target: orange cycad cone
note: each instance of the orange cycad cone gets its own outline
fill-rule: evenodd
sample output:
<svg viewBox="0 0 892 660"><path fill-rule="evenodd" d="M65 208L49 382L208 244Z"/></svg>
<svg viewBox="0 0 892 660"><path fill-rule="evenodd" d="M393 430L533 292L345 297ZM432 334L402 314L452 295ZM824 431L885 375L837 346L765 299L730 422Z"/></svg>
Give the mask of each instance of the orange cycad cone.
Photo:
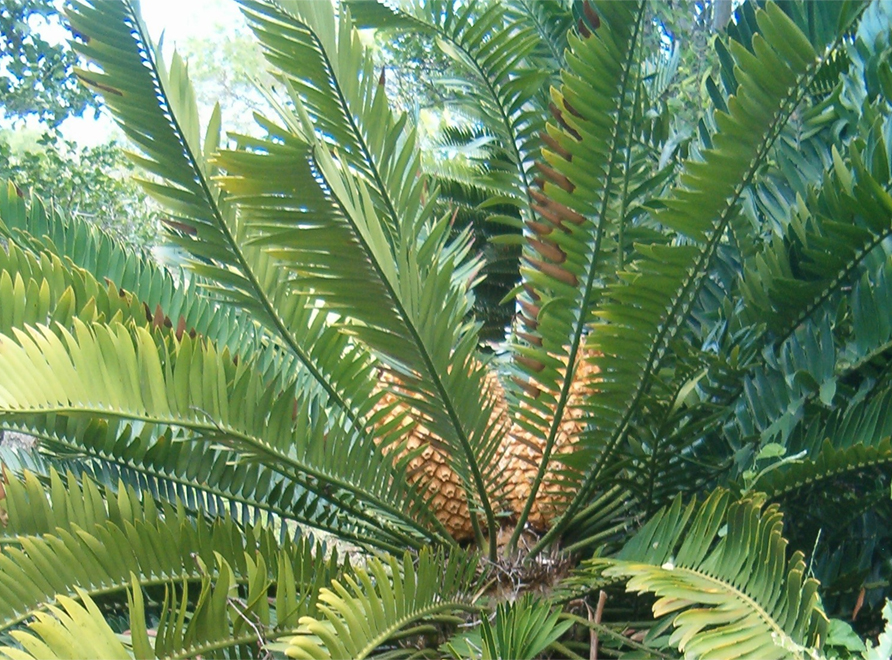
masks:
<svg viewBox="0 0 892 660"><path fill-rule="evenodd" d="M395 454L395 458L420 450L408 463L409 480L430 494L429 504L438 519L455 539L465 541L474 537L466 495L459 476L452 468L443 442L421 423L416 421ZM503 431L497 472L500 476L499 486L488 496L500 506L505 526L512 526L526 503L543 455L545 439L524 429L511 418L504 390L495 371L489 371L485 383L488 394L495 401L491 422ZM577 441L582 429L580 404L596 367L581 358L571 386L569 402L555 442L552 458L570 449ZM527 521L536 531L546 530L569 499L569 493L554 485L554 470L550 468L546 473ZM393 391L406 395L393 375L385 374L381 380L389 386L379 405L394 405L387 419L408 412L408 406Z"/></svg>

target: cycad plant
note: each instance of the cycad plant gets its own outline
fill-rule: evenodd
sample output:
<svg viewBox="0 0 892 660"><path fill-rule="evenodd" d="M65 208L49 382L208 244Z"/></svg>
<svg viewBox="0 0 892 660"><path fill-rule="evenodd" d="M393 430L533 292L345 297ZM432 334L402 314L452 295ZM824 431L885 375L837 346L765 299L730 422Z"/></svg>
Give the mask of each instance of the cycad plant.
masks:
<svg viewBox="0 0 892 660"><path fill-rule="evenodd" d="M847 620L864 636L877 633L892 570L890 505L892 328L890 26L882 6L859 2L745 3L715 45L721 71L703 84L714 106L690 128L673 119L666 103L676 57L650 47L657 2L345 2L238 0L276 79L256 136L222 135L219 111L202 126L184 61L163 62L130 0L77 0L67 8L84 83L99 92L131 142L145 189L166 208L168 236L184 256L184 270L170 270L7 185L0 196L0 422L39 437L40 454L5 453L0 505L0 623L7 657L462 657L485 658L582 657L803 658L836 653L873 657ZM392 112L356 26L425 30L463 67L468 80L448 83L490 146L470 177L444 176L445 203L437 174L424 172L411 123ZM473 230L456 226L449 198L483 198L476 211L506 225L504 243L518 246L516 318L497 350L482 351L473 298L485 264Z"/></svg>

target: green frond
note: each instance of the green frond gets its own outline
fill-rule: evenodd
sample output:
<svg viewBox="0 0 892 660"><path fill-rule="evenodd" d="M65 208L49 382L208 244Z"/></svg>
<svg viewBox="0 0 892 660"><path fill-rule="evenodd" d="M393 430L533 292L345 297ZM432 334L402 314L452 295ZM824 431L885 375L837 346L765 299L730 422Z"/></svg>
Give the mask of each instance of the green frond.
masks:
<svg viewBox="0 0 892 660"><path fill-rule="evenodd" d="M892 296L892 262L878 249L854 270L862 273L850 291L848 286L814 309L809 318L774 347L764 348L748 361L746 372L728 398L733 416L724 431L734 444L741 446L750 438L758 437L762 443L782 443L793 455L805 450L813 459L825 438L832 438L836 448L844 449L862 441L871 444L892 433L875 406L886 400L884 380L876 380L873 364L884 364L892 339L892 329L883 310ZM849 384L862 381L873 390L870 398L852 400ZM843 281L850 282L856 277L853 273Z"/></svg>
<svg viewBox="0 0 892 660"><path fill-rule="evenodd" d="M46 476L51 468L75 473L79 479L89 478L116 491L121 482L138 493L161 502L180 502L191 515L228 515L246 528L259 522L278 526L280 539L292 535L303 526L338 536L360 547L367 543L367 538L344 525L339 510L329 502L319 498L311 491L266 465L241 460L238 453L219 445L213 446L175 428L101 420L56 416L55 418L30 420L28 425L11 425L6 428L27 433L38 439L42 454L38 456L13 457L5 463L7 468L20 475L23 468Z"/></svg>
<svg viewBox="0 0 892 660"><path fill-rule="evenodd" d="M170 237L193 256L189 268L213 285L209 291L250 314L299 359L329 398L363 428L372 402L372 368L369 357L316 311L314 298L296 294L281 267L259 246L252 246L232 204L214 181L218 168L210 160L219 143L219 113L214 113L203 142L188 73L181 59L176 55L168 72L154 49L130 0L114 2L72 2L67 13L71 26L85 41L74 41L73 48L94 66L78 73L82 80L103 96L111 111L140 153L131 157L153 178L142 182L147 191L173 214Z"/></svg>
<svg viewBox="0 0 892 660"><path fill-rule="evenodd" d="M305 596L288 587L278 586L276 600L269 597L271 582L263 556L245 557L246 571L242 588L237 584L235 573L225 559L217 555L215 565L201 566L203 572L199 593L192 604L189 584L184 584L178 604L174 585L167 587L152 647L143 615L144 609L143 596L136 580L128 597L131 614L130 636L135 656L165 658L192 657L227 653L237 657L251 657L260 652L267 652L274 638L284 630L277 624L275 616L278 611L285 613L285 620L293 619L296 612L303 608L299 598Z"/></svg>
<svg viewBox="0 0 892 660"><path fill-rule="evenodd" d="M531 24L539 35L539 43L533 55L538 67L548 70L558 71L565 63L565 52L567 45L567 36L574 23L574 16L566 0L514 0L505 4L505 9L510 19L517 23Z"/></svg>
<svg viewBox="0 0 892 660"><path fill-rule="evenodd" d="M888 221L892 213L892 175L885 155L887 149L881 126L869 133L865 142L857 141L850 144L845 156L833 147L831 168L827 171L821 186L806 199L797 198L786 231L746 265L741 288L748 305L749 317L767 320L770 329L780 338L785 337L826 300L850 284L859 264L892 233L892 224Z"/></svg>
<svg viewBox="0 0 892 660"><path fill-rule="evenodd" d="M711 138L712 148L703 150L700 160L687 160L677 186L654 214L654 222L679 236L673 245L636 245L637 258L615 284L607 284L596 313L586 344L593 357L588 360L594 368L591 385L599 394L585 409L589 431L572 456L561 459L586 471L578 494L551 534L565 526L596 486L600 467L620 441L665 358L707 277L708 267L735 211L742 192L757 175L774 141L809 88L810 82L826 63L856 14L839 5L824 5L824 11L846 18L831 41L812 44L797 26L776 5L768 4L756 14L760 32L753 40L754 53L733 42L729 49L736 63L740 83L726 113L719 111L715 115L718 131ZM584 129L583 123L568 115L565 120L577 131ZM594 284L593 269L584 281Z"/></svg>
<svg viewBox="0 0 892 660"><path fill-rule="evenodd" d="M493 506L489 499L496 463L493 459L499 443L498 431L490 422L491 402L486 402L485 369L476 359L477 325L467 321L478 263L468 257L470 246L467 234L448 241L449 216L435 221L431 212L436 193L425 194L413 132L405 128L405 118L393 119L368 57L346 13L336 18L331 7L315 2L289 4L290 13L270 3L242 1L249 23L264 46L267 57L289 88L296 111L280 107L284 128L265 122L270 139L250 142L252 152L224 151L217 160L227 173L224 182L247 225L256 232L254 241L295 272L294 287L304 287L351 321L345 329L374 350L398 375L405 402L450 449L453 469L460 475L469 498L483 511L490 537L495 533Z"/></svg>
<svg viewBox="0 0 892 660"><path fill-rule="evenodd" d="M531 200L526 192L532 181L530 171L541 144L539 136L544 127L544 114L548 101L546 92L556 76L554 62L537 61L543 50L561 51L562 30L567 20L566 12L555 3L534 3L470 2L459 5L441 0L422 2L407 0L400 2L347 2L358 25L421 30L435 37L441 49L471 74L469 79L441 81L458 97L453 104L465 114L480 121L491 135L497 138L500 149L492 154L505 157L490 159L487 170L492 174L481 179L507 202L514 203L529 216ZM553 19L547 26L535 19L546 21Z"/></svg>
<svg viewBox="0 0 892 660"><path fill-rule="evenodd" d="M149 323L143 307L133 296L117 289L114 285L100 284L91 274L79 269L68 269L54 254L25 252L10 240L5 251L0 252L0 298L2 305L0 316L0 332L7 333L30 324L58 324L69 327L77 319L87 322L99 322L115 318L119 320L133 320L142 325Z"/></svg>
<svg viewBox="0 0 892 660"><path fill-rule="evenodd" d="M41 269L51 285L63 279L59 272L65 268L81 269L98 281L106 281L135 298L144 308L145 316L157 324L165 324L184 332L193 332L228 348L233 355L264 355L262 369L271 379L290 373L301 366L294 356L279 346L270 347L270 338L249 316L234 307L217 305L205 292L200 279L182 271L172 272L158 265L152 258L117 242L92 223L76 217L67 218L56 208L47 209L36 195L29 200L18 197L11 183L0 187L0 234L33 255L39 262L47 258L53 261L51 276L42 264ZM3 268L14 278L18 271L25 281L35 278L33 265L25 272L25 258L0 255L4 260ZM87 294L94 295L96 288L92 284L85 288ZM61 265L55 263L57 257Z"/></svg>
<svg viewBox="0 0 892 660"><path fill-rule="evenodd" d="M886 473L892 457L890 442L892 435L892 419L888 414L892 400L892 389L887 386L875 391L871 397L850 402L847 407L840 407L823 417L814 414L811 424L795 432L784 445L792 460L781 462L757 474L750 488L763 492L772 499L781 500L808 489L821 489L823 482L844 479L851 475L875 471ZM855 506L860 509L867 502L859 502Z"/></svg>
<svg viewBox="0 0 892 660"><path fill-rule="evenodd" d="M297 636L290 639L286 654L295 658L353 658L358 660L386 650L388 644L397 640L433 632L437 623L460 624L462 614L477 609L473 601L473 586L477 580L477 562L471 556L459 553L447 557L441 553L424 550L415 558L406 553L400 562L393 556L369 559L366 570L357 567L351 576L345 576L343 582L334 580L330 589L324 587L319 594L319 616L301 618Z"/></svg>
<svg viewBox="0 0 892 660"><path fill-rule="evenodd" d="M207 493L207 505L225 495L240 503L242 516L257 515L261 510L331 531L343 527L334 520L338 515L329 505L312 502L312 495L298 484L292 484L268 467L242 460L229 449L208 449L201 440L168 429L156 434L150 426L90 426L87 421L49 416L35 410L35 415L20 421L32 434L52 439L51 446L69 453L85 453L104 462L111 461L126 469L134 469L148 479L147 485L176 490L180 496L196 495L196 489ZM133 321L139 327L147 328L171 325L166 318L146 314L144 306L131 295L112 286L104 289L91 274L76 268L67 268L51 253L27 254L10 241L6 251L0 252L0 297L3 301L0 316L0 331L11 334L12 330L35 324L49 324L61 335L63 327L73 332L76 319L90 324L103 320ZM246 352L261 375L284 368L275 347L260 346ZM269 388L291 387L296 391L304 391L299 374L296 381L270 383ZM198 319L200 328L214 329L213 308L204 307L211 314ZM203 477L215 476L227 480L206 485L195 473L200 467ZM189 337L181 322L170 334ZM416 505L415 509L424 518L425 508ZM226 334L239 342L230 326ZM220 490L219 483L229 485ZM233 319L224 315L224 321Z"/></svg>
<svg viewBox="0 0 892 660"><path fill-rule="evenodd" d="M655 617L669 616L675 629L668 641L691 658L811 658L812 649L821 645L827 624L817 592L818 584L814 579L805 577L806 566L801 552L795 552L787 560L780 513L775 505L764 508L754 500L731 501L727 492L715 491L701 506L683 506L680 498L649 521L615 558L597 558L585 563L584 575L625 580L628 591L653 593L657 598L652 607Z"/></svg>
<svg viewBox="0 0 892 660"><path fill-rule="evenodd" d="M284 514L287 518L331 530L342 526L333 521L336 512L320 502L321 507L309 501L312 495L298 484L291 485L270 468L242 460L229 449L208 449L201 440L169 429L155 432L152 426L121 427L102 425L91 427L83 420L53 417L34 411L35 416L18 420L33 434L52 439L54 447L69 453L86 453L102 461L112 461L127 469L135 469L157 485L159 478L166 488L188 488L181 495L191 492L190 486L207 489L193 474L202 465L203 476L226 478L230 487L208 495L221 496L225 493L241 504L243 515L262 510ZM9 334L28 325L47 324L61 337L64 330L74 331L76 320L89 324L104 321L133 323L145 329L170 327L167 333L182 338L196 333L196 327L187 328L182 320L175 330L167 317L146 313L143 304L130 294L112 285L101 286L91 274L76 267L67 267L51 253L28 253L9 242L6 251L0 251L0 331ZM306 374L286 376L285 369L294 362L286 359L276 347L260 344L250 345L250 325L246 333L248 341L236 334L238 327L225 325L236 318L223 312L221 320L210 305L195 304L191 309L204 312L196 320L200 329L217 330L246 352L235 357L252 364L269 392L290 388L305 393ZM189 297L178 298L180 291L172 286L167 291L167 303L197 300ZM145 283L171 284L170 279L156 270L148 271L162 276ZM416 506L415 510L424 518L424 507ZM265 381L278 373L278 378L270 383ZM305 399L303 405L312 405L312 399ZM392 473L384 462L385 471ZM217 481L210 488L218 488Z"/></svg>
<svg viewBox="0 0 892 660"><path fill-rule="evenodd" d="M762 473L753 485L753 489L765 493L770 499L779 499L804 488L818 487L823 481L834 481L846 475L876 469L887 472L892 464L892 441L888 436L874 446L862 442L846 448L836 448L828 437L816 458L800 459L783 465L772 471Z"/></svg>
<svg viewBox="0 0 892 660"><path fill-rule="evenodd" d="M326 144L360 176L368 189L386 236L394 249L404 240L414 240L425 221L424 178L417 177L419 166L414 131L407 126L407 118L394 116L387 105L384 88L373 68L371 58L362 45L346 10L336 17L333 9L316 3L294 0L279 7L268 2L245 0L241 4L249 24L263 47L266 58L287 87L298 112L276 105L282 121L303 140L305 150L311 149L317 141ZM314 163L305 162L301 176L313 176ZM311 161L307 152L298 160Z"/></svg>
<svg viewBox="0 0 892 660"><path fill-rule="evenodd" d="M826 407L832 406L839 381L837 355L831 318L824 317L817 323L805 323L776 350L766 349L763 354L764 364L754 364L742 382L742 395L736 403L734 425L739 428L739 433L748 437L758 437L761 443L778 442L784 444L803 418L807 405ZM736 429L732 428L727 435L733 437Z"/></svg>
<svg viewBox="0 0 892 660"><path fill-rule="evenodd" d="M498 604L492 622L487 618L481 619L478 632L458 634L440 648L456 659L493 660L500 658L510 658L518 660L532 660L539 657L572 626L572 621L560 620L560 613L553 610L549 602L535 599L528 593L515 602Z"/></svg>
<svg viewBox="0 0 892 660"><path fill-rule="evenodd" d="M401 544L418 545L417 533L429 538L424 523L413 520L416 515L429 521L432 515L424 506L420 495L405 481L405 467L396 466L373 442L340 427L327 425L324 414L311 414L292 382L283 392L262 382L249 360L236 361L210 344L184 336L181 341L163 333L111 323L91 327L75 319L73 333L58 327L59 336L42 326L13 330L16 340L0 335L0 412L26 419L50 414L83 415L125 419L188 429L197 440L221 444L238 452L243 462L260 462L312 492L322 500L334 502L353 514L344 526L361 525L369 535L389 528ZM365 506L371 506L379 515L373 515Z"/></svg>
<svg viewBox="0 0 892 660"><path fill-rule="evenodd" d="M622 163L630 144L638 69L638 55L645 12L644 2L606 3L598 9L600 27L582 25L568 37L570 45L560 93L555 91L553 113L560 125L549 125L550 147L543 149L543 193L536 193L537 223L530 224L521 272L525 287L518 300L521 310L517 320L525 331L516 331L512 348L523 385L517 388L517 397L525 404L516 406L514 413L546 440L541 465L521 519L528 514L552 456L559 429L568 411L568 398L589 317L585 307L595 301L595 284L600 278L602 239L608 232L608 210L623 191Z"/></svg>
<svg viewBox="0 0 892 660"><path fill-rule="evenodd" d="M0 628L6 629L59 601L60 597L75 597L81 591L94 597L123 592L135 583L145 588L174 584L201 583L217 572L218 560L227 564L236 584L251 586L261 565L266 585L281 582L279 591L282 595L278 626L284 631L295 625L299 616L316 612L316 591L340 571L337 553L324 561L320 556L323 550L308 539L281 540L271 527L256 526L245 531L228 518L188 518L182 505L168 505L158 510L151 498L143 499L132 488L102 489L86 478L80 486L70 472L66 480L51 470L48 485L41 484L33 474L25 473L23 480L9 477L2 505L8 516L7 524L0 528L0 594Z"/></svg>
<svg viewBox="0 0 892 660"><path fill-rule="evenodd" d="M197 598L190 599L188 582L182 585L182 599L178 602L173 583L167 588L157 627L150 637L145 617L146 605L140 584L134 575L128 599L130 611L130 630L122 635L115 634L98 606L84 590L76 589L80 602L66 596L58 596L59 606L47 605L48 613L36 612L36 621L28 624L28 631L14 631L10 634L24 649L0 648L0 657L10 660L24 660L36 658L136 658L147 660L229 654L235 657L252 657L258 650L266 651L277 632L267 593L270 585L262 556L255 561L246 556L247 580L242 590L238 588L232 569L219 554L216 558L215 580L211 580L209 573L203 573ZM276 598L276 606L297 608L301 607L292 594L291 598Z"/></svg>
<svg viewBox="0 0 892 660"><path fill-rule="evenodd" d="M0 656L6 660L16 660L84 658L107 658L111 660L127 660L131 658L124 645L111 628L94 602L83 592L79 590L78 594L82 599L83 605L70 597L60 596L58 600L61 607L53 606L48 607L49 613L40 612L36 614L37 621L28 625L30 632L14 631L10 633L25 651L10 647L0 647Z"/></svg>

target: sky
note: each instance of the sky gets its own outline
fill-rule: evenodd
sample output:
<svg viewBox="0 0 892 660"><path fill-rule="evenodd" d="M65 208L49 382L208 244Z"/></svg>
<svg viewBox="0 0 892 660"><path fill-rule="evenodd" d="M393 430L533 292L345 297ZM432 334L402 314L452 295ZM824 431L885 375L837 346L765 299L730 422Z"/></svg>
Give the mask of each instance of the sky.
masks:
<svg viewBox="0 0 892 660"><path fill-rule="evenodd" d="M215 27L243 21L237 3L233 0L141 0L141 10L144 21L153 39L159 39L163 30L165 43L184 39L189 36L206 36L215 31Z"/></svg>

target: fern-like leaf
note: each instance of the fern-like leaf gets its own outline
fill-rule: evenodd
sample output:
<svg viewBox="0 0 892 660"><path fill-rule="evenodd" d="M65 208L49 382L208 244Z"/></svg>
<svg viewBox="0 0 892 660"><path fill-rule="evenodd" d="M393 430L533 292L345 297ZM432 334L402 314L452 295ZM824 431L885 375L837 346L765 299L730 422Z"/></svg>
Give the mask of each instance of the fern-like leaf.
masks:
<svg viewBox="0 0 892 660"><path fill-rule="evenodd" d="M460 613L476 610L470 588L476 579L476 561L461 553L448 557L436 552L422 551L415 562L409 554L404 555L402 562L391 556L385 560L369 559L368 571L357 568L353 577L346 577L344 583L333 581L331 589L322 589L319 596L321 617L303 617L300 622L299 634L291 639L286 652L290 657L311 659L334 658L367 658L391 640L432 632L436 622L457 623L461 621Z"/></svg>
<svg viewBox="0 0 892 660"><path fill-rule="evenodd" d="M787 559L780 514L776 506L763 507L753 500L732 501L727 491L715 491L703 504L683 506L680 498L649 521L615 558L598 558L585 563L585 575L626 581L628 590L658 596L652 610L657 617L669 616L675 629L668 642L692 658L756 659L809 658L814 647L820 648L827 624L817 592L818 582L807 576L803 553L796 551Z"/></svg>

